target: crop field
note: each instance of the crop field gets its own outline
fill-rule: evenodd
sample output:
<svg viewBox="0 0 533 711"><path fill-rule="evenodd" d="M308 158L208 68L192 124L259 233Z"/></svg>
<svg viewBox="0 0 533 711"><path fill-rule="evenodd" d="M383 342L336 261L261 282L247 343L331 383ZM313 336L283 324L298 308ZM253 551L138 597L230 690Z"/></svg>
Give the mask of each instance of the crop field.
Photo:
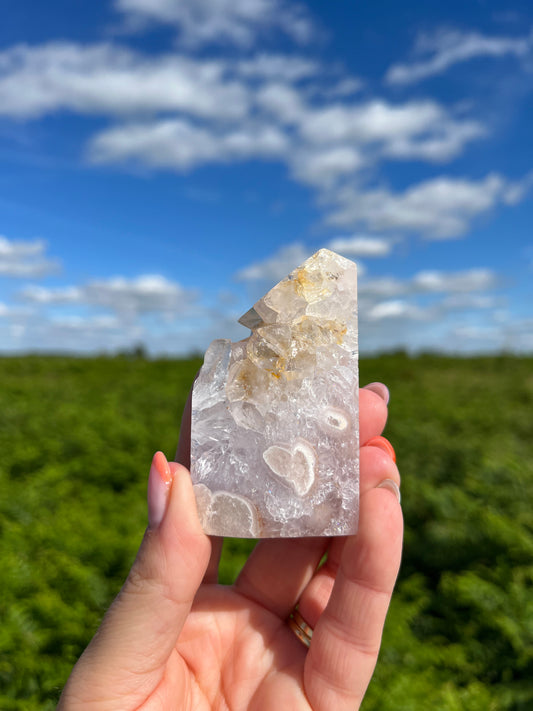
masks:
<svg viewBox="0 0 533 711"><path fill-rule="evenodd" d="M395 446L402 478L402 500L406 529L403 564L385 631L380 661L363 706L364 711L488 711L533 709L533 358L507 356L461 359L427 355L412 358L400 353L366 359L361 362L361 383L382 380L391 390L390 415L386 433ZM127 574L146 525L146 481L152 454L160 448L172 459L176 447L180 417L199 360L149 360L125 357L84 359L32 356L0 360L0 710L53 710L67 676ZM253 543L227 539L221 569L221 582L232 582Z"/></svg>

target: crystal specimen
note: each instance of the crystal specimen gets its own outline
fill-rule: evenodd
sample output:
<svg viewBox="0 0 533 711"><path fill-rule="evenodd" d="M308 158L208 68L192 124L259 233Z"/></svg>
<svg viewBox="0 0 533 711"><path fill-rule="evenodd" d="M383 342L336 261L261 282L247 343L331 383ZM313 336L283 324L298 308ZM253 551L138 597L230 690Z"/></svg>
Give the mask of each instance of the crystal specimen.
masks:
<svg viewBox="0 0 533 711"><path fill-rule="evenodd" d="M228 340L215 340L209 347L192 392L191 471L200 519L205 531L212 535L240 537L289 537L354 534L357 528L359 491L358 420L357 265L324 248L304 262L258 301L239 321L253 332L247 339L234 343Z"/></svg>

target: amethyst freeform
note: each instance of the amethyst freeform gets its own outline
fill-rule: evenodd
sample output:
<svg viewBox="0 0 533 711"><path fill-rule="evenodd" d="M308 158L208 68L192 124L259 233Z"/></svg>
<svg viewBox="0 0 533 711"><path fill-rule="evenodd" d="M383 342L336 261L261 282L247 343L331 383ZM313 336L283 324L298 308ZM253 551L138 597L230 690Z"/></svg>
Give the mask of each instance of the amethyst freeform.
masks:
<svg viewBox="0 0 533 711"><path fill-rule="evenodd" d="M355 263L323 248L278 283L239 320L252 331L244 341L215 340L208 348L203 365L194 386L192 404L191 471L200 519L206 532L212 535L255 538L348 535L357 531L359 497L357 271Z"/></svg>

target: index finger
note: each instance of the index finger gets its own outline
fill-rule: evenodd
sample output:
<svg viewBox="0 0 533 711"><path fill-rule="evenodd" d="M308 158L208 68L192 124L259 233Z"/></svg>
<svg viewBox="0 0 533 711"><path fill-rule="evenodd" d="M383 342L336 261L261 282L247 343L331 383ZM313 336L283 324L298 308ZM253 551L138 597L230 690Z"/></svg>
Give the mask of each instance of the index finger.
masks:
<svg viewBox="0 0 533 711"><path fill-rule="evenodd" d="M191 387L181 420L179 440L176 454L175 461L183 465L190 471L190 454L191 432L192 396L193 389ZM204 576L203 582L207 584L216 584L218 581L218 572L223 543L223 538L218 536L210 536L212 545L210 560Z"/></svg>

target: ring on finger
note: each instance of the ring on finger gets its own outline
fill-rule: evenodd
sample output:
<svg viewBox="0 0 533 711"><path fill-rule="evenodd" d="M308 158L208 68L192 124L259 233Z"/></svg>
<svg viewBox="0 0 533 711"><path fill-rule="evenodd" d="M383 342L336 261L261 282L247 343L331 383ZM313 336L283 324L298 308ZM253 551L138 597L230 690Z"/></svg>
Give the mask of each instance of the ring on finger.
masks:
<svg viewBox="0 0 533 711"><path fill-rule="evenodd" d="M313 629L307 623L297 609L294 609L288 619L287 624L301 642L309 649L313 633Z"/></svg>

